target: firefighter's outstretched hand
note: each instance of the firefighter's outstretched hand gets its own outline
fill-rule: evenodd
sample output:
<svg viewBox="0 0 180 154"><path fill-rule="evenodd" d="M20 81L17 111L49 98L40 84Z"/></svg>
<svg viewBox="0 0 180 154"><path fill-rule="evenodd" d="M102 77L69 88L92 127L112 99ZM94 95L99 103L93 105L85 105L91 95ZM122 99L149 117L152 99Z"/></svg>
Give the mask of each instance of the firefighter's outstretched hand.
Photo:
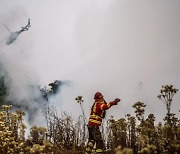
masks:
<svg viewBox="0 0 180 154"><path fill-rule="evenodd" d="M122 101L118 98L117 98L113 101L116 106L118 103L118 102Z"/></svg>

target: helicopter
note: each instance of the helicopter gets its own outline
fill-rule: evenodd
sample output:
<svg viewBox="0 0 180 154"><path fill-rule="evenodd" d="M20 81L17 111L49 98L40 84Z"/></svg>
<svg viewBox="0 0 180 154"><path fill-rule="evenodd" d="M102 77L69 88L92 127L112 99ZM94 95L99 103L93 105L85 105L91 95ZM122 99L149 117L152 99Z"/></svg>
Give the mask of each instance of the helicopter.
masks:
<svg viewBox="0 0 180 154"><path fill-rule="evenodd" d="M31 27L30 22L30 17L28 20L28 24L26 26L22 27L21 26L21 30L15 32L11 32L11 30L7 27L8 26L4 24L5 28L10 32L10 36L9 34L8 38L5 38L6 42L4 43L7 45L9 45L16 41L17 38L22 32L27 31L29 31L27 30Z"/></svg>

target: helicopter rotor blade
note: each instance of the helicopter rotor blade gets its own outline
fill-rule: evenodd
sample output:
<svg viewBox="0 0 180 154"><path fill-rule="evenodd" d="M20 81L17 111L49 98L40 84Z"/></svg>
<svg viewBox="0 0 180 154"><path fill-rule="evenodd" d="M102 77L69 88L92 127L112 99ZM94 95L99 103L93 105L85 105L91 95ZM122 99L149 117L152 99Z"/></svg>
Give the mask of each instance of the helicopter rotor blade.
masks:
<svg viewBox="0 0 180 154"><path fill-rule="evenodd" d="M4 24L4 27L11 33L10 29L7 27L8 26Z"/></svg>

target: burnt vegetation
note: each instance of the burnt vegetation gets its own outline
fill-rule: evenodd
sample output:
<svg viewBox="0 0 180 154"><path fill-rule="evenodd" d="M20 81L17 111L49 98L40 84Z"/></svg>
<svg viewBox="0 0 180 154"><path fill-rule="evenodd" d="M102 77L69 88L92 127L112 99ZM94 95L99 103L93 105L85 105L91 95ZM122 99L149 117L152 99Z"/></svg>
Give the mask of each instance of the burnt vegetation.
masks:
<svg viewBox="0 0 180 154"><path fill-rule="evenodd" d="M83 153L85 146L85 141L87 138L87 130L85 129L86 121L82 118L85 116L80 115L78 120L74 120L68 113L64 112L59 115L58 116L56 108L47 106L43 114L46 118L47 128L35 126L31 127L28 137L25 137L25 133L27 129L23 119L25 112L21 110L13 110L13 105L5 105L6 92L6 88L2 77L0 83L0 101L1 105L0 116L0 153L4 154L9 153L15 153L24 154L22 153L33 154L51 153L58 154L78 154ZM113 154L157 154L176 154L180 153L180 119L176 115L171 112L171 108L174 95L179 91L171 85L164 85L160 91L160 94L156 97L159 99L166 105L167 113L163 121L158 124L155 124L155 118L154 114L149 114L146 118L145 114L146 108L146 104L142 102L137 102L132 106L134 109L134 115L128 114L123 118L116 120L111 117L101 128L106 146L106 153ZM54 81L56 82L51 84L51 90L41 89L44 97L48 100L48 95L52 95L54 87L56 91L60 82Z"/></svg>

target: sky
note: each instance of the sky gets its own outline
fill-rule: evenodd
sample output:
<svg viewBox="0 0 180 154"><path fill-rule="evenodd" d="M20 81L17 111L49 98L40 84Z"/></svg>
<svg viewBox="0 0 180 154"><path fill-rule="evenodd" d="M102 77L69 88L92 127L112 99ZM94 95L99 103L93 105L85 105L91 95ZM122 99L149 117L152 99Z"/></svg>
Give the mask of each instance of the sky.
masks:
<svg viewBox="0 0 180 154"><path fill-rule="evenodd" d="M32 94L26 86L35 82L42 85L47 85L55 80L69 81L71 83L66 86L63 86L58 94L51 99L51 105L55 106L58 112L65 111L69 112L74 117L81 115L80 105L75 102L75 97L82 95L84 99L83 106L88 119L95 92L100 91L104 96L107 102L112 101L118 96L121 100L119 104L108 111L107 118L113 115L116 119L122 118L129 113L134 115L133 103L140 101L146 104L146 116L150 113L155 114L157 121L162 121L166 114L166 106L156 97L160 92L162 85L171 84L176 88L180 90L180 71L179 67L180 63L179 59L180 55L180 0L153 0L149 1L139 0L54 0L30 0L16 0L10 1L4 0L0 0L0 41L9 35L3 24L7 25L11 31L18 31L21 27L26 25L29 17L31 20L31 26L28 32L23 32L13 44L8 46L3 42L0 43L0 60L8 77L7 83L9 84L10 93L13 98L21 101L25 98L31 98ZM173 98L172 112L177 114L177 117L180 117L179 111L180 107L179 103L180 99L180 95L178 92Z"/></svg>

